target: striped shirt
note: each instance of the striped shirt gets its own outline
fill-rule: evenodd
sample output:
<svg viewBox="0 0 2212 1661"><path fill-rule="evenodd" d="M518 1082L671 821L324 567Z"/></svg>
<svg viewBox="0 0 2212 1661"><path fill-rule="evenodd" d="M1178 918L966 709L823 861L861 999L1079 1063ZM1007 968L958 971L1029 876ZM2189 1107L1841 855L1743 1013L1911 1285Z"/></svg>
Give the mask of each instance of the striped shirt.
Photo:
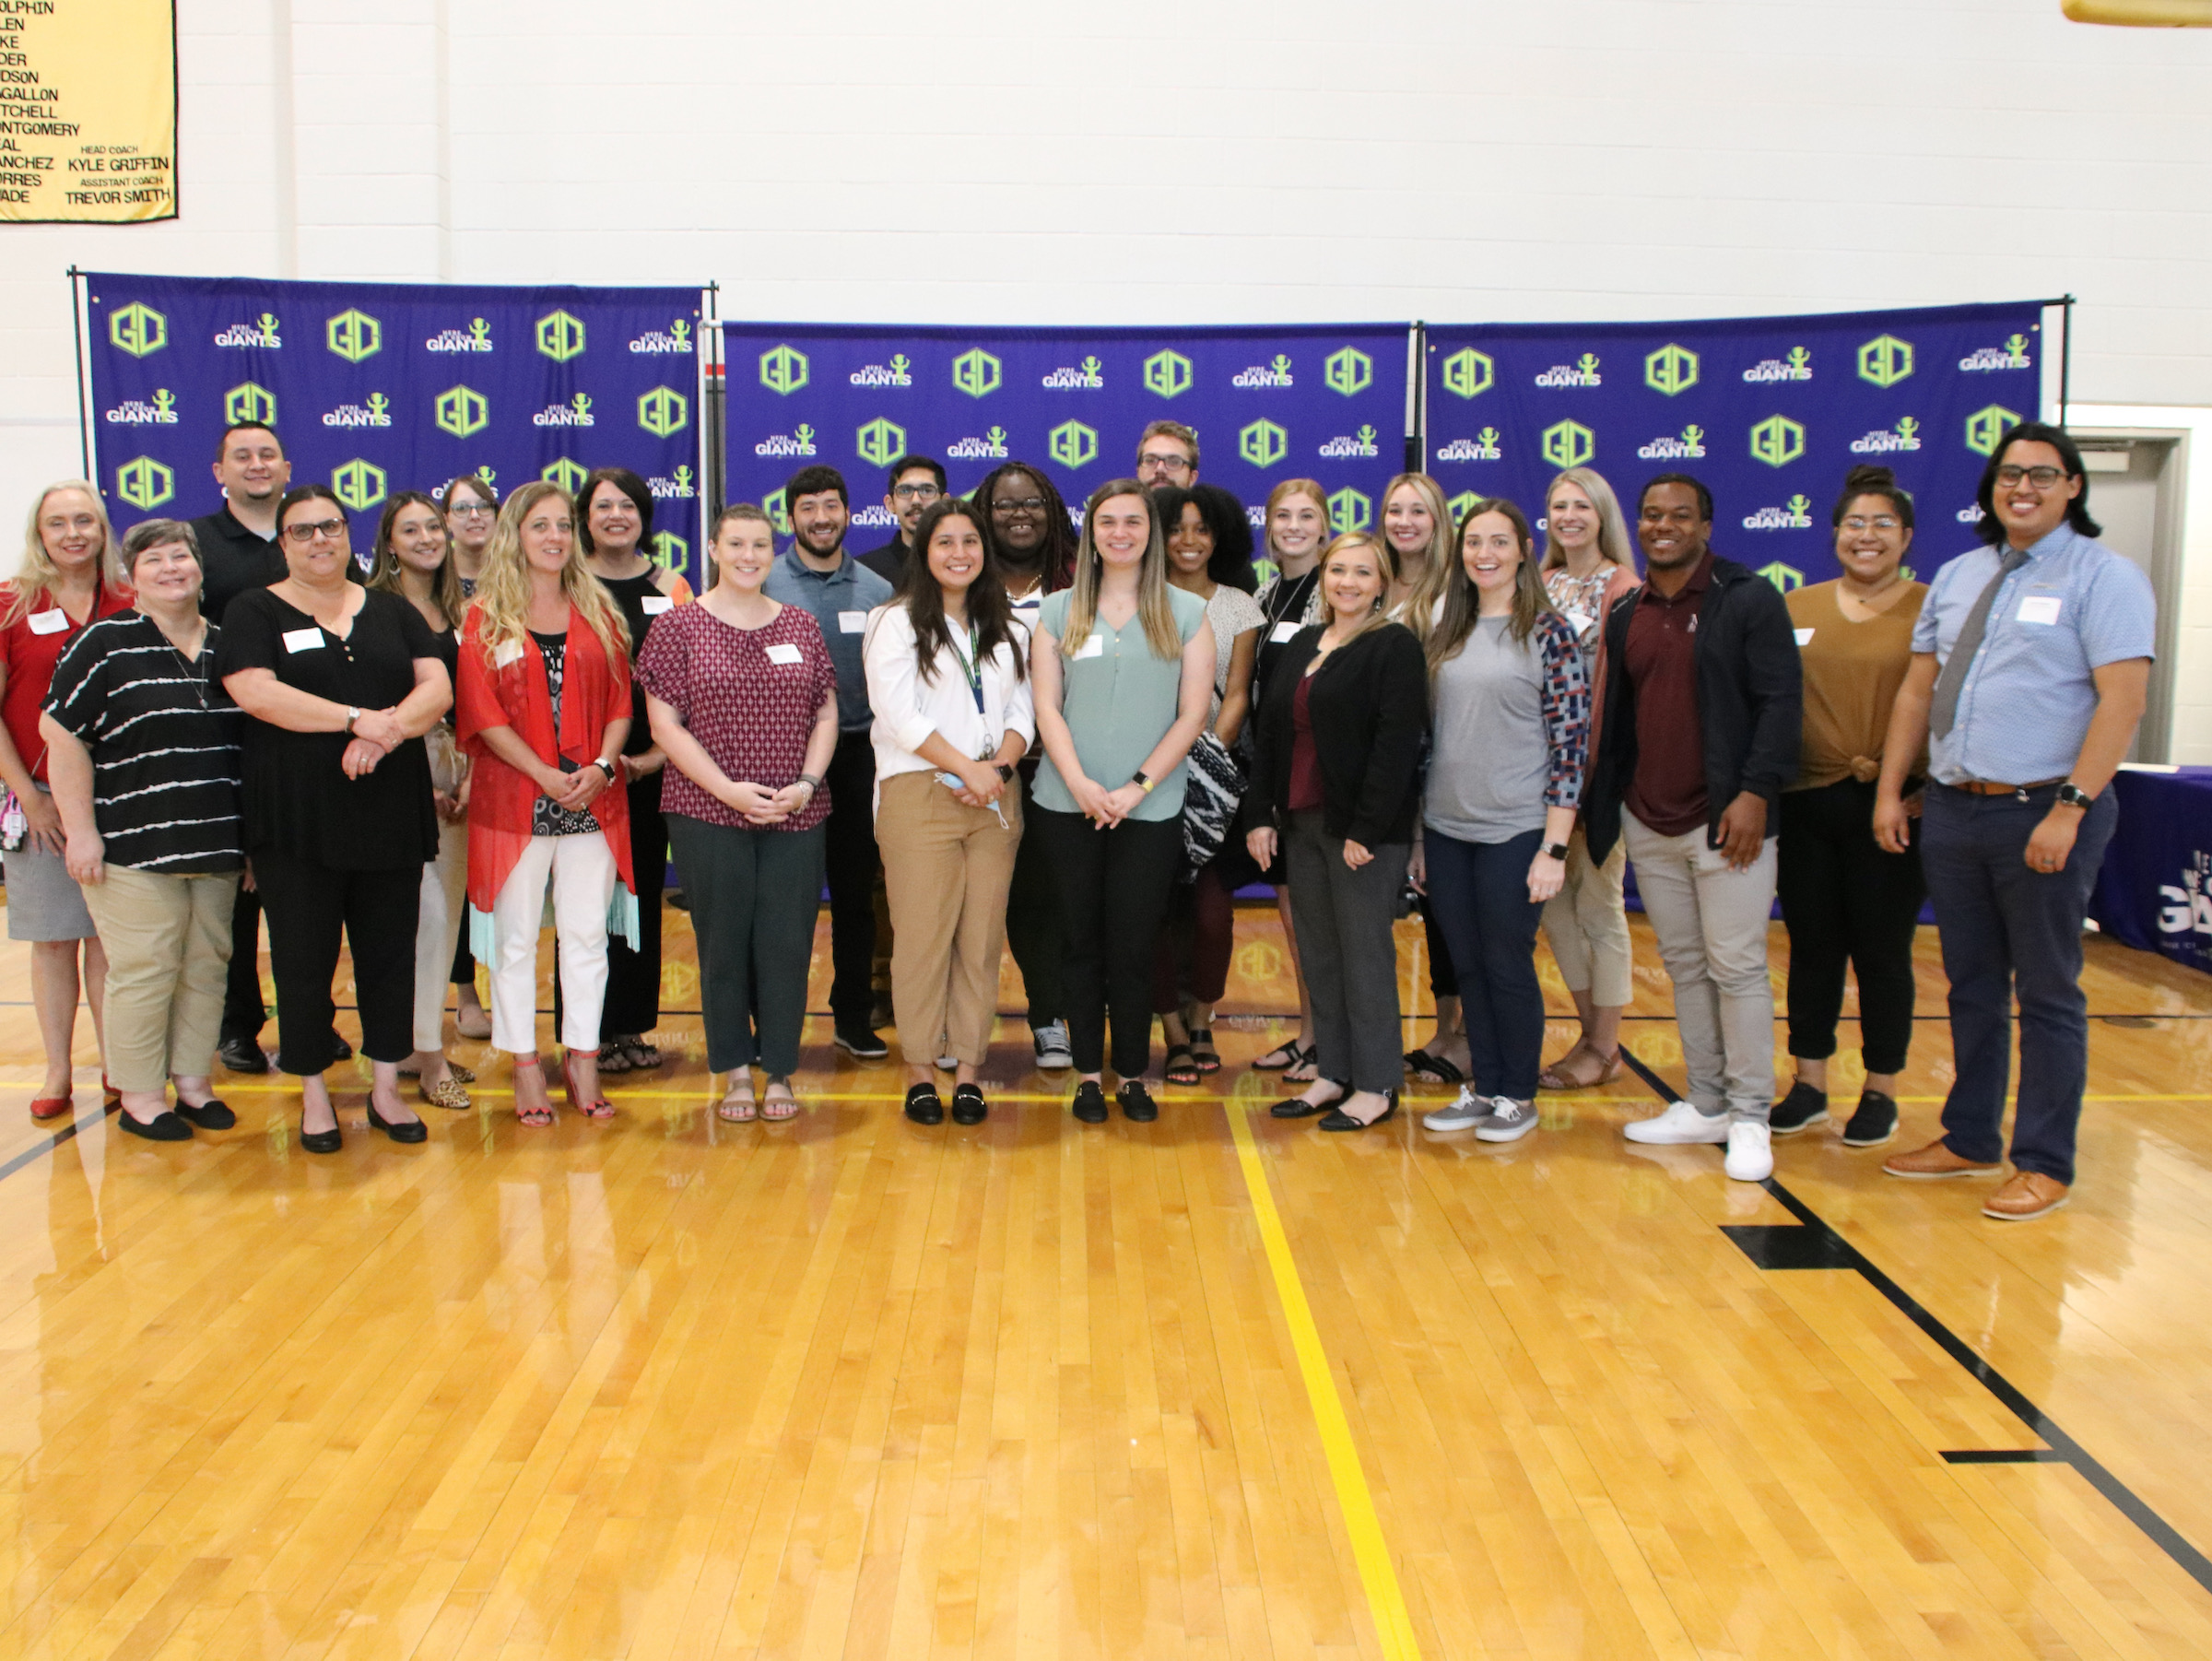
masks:
<svg viewBox="0 0 2212 1661"><path fill-rule="evenodd" d="M86 746L94 764L94 817L109 865L165 874L218 874L243 867L241 743L242 717L214 672L219 630L210 623L197 657L189 663L150 618L133 611L102 619L86 628L55 666L44 711Z"/></svg>

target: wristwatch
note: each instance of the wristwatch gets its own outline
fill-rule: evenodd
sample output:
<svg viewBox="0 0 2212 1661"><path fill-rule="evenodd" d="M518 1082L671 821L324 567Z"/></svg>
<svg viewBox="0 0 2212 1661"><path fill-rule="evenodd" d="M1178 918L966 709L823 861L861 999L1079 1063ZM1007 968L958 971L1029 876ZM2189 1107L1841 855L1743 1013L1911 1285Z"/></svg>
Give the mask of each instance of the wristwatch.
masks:
<svg viewBox="0 0 2212 1661"><path fill-rule="evenodd" d="M2056 801L2061 804L2087 810L2092 807L2095 798L2069 781L2060 784L2056 794Z"/></svg>
<svg viewBox="0 0 2212 1661"><path fill-rule="evenodd" d="M594 764L604 772L607 781L610 784L616 782L618 776L617 764L603 757L595 759Z"/></svg>
<svg viewBox="0 0 2212 1661"><path fill-rule="evenodd" d="M1553 842L1542 845L1540 852L1546 856L1563 862L1569 858L1571 848L1567 842Z"/></svg>
<svg viewBox="0 0 2212 1661"><path fill-rule="evenodd" d="M1011 764L994 762L993 764L1003 782L1010 782L1015 774L1015 769Z"/></svg>
<svg viewBox="0 0 2212 1661"><path fill-rule="evenodd" d="M353 735L355 724L363 712L357 707L347 706L344 732L349 736Z"/></svg>
<svg viewBox="0 0 2212 1661"><path fill-rule="evenodd" d="M1148 778L1141 770L1133 773L1130 782L1138 786L1143 793L1148 795L1155 789L1155 782Z"/></svg>

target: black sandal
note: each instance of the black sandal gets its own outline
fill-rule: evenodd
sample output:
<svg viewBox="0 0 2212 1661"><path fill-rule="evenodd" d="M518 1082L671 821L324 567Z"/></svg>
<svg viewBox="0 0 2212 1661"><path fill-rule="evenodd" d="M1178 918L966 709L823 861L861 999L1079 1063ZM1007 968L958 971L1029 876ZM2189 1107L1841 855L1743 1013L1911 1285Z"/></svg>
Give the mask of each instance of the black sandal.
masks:
<svg viewBox="0 0 2212 1661"><path fill-rule="evenodd" d="M1256 1070L1291 1071L1314 1060L1315 1049L1311 1046L1301 1046L1295 1039L1284 1042L1249 1065Z"/></svg>
<svg viewBox="0 0 2212 1661"><path fill-rule="evenodd" d="M1190 1044L1175 1043L1167 1047L1164 1076L1169 1084L1194 1086L1201 1082L1201 1069L1194 1059Z"/></svg>
<svg viewBox="0 0 2212 1661"><path fill-rule="evenodd" d="M1279 1119L1296 1119L1334 1113L1339 1104L1352 1094L1348 1080L1326 1080L1338 1090L1338 1094L1324 1103L1312 1103L1301 1096L1286 1099L1274 1103L1269 1110L1271 1116Z"/></svg>
<svg viewBox="0 0 2212 1661"><path fill-rule="evenodd" d="M1464 1083L1467 1076L1448 1057L1419 1049L1406 1052L1403 1059L1407 1071L1418 1078L1449 1084Z"/></svg>
<svg viewBox="0 0 2212 1661"><path fill-rule="evenodd" d="M1218 1072L1222 1066L1221 1059L1213 1043L1210 1028L1194 1028L1188 1030L1192 1054L1198 1072L1202 1075Z"/></svg>
<svg viewBox="0 0 2212 1661"><path fill-rule="evenodd" d="M665 1059L661 1052L641 1035L623 1039L619 1046L631 1070L643 1070L658 1068L664 1065Z"/></svg>

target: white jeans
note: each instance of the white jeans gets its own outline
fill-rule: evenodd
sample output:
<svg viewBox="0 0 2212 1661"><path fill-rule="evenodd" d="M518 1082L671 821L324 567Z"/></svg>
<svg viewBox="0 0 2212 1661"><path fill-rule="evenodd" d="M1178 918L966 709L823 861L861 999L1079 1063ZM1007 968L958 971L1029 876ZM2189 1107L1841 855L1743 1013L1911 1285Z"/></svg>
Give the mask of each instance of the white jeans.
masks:
<svg viewBox="0 0 2212 1661"><path fill-rule="evenodd" d="M443 1010L463 919L466 880L468 832L466 825L441 822L438 857L424 866L420 892L416 951L413 1043L418 1052L438 1052L443 1048Z"/></svg>
<svg viewBox="0 0 2212 1661"><path fill-rule="evenodd" d="M563 1015L562 1044L572 1050L596 1052L607 972L606 914L617 879L616 860L603 833L534 838L502 886L493 909L494 954L489 972L494 1047L513 1054L535 1053L536 949L548 879L559 950Z"/></svg>

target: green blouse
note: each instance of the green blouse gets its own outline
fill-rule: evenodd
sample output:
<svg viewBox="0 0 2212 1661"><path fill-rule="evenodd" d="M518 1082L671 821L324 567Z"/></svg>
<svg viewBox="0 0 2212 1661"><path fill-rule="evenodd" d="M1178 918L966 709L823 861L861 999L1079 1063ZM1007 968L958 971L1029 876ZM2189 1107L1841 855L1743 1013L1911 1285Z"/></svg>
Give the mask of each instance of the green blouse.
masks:
<svg viewBox="0 0 2212 1661"><path fill-rule="evenodd" d="M1062 712L1085 775L1111 791L1127 783L1176 720L1181 682L1182 654L1164 661L1153 654L1139 615L1133 615L1126 627L1115 630L1101 616L1074 658L1062 655ZM1178 762L1129 817L1138 821L1161 821L1178 817L1182 811L1187 762ZM1048 754L1038 769L1032 795L1039 807L1069 814L1081 811ZM1206 624L1206 603L1183 589L1167 590L1179 638L1184 647ZM1040 612L1041 628L1063 639L1073 594L1065 589L1045 597Z"/></svg>

